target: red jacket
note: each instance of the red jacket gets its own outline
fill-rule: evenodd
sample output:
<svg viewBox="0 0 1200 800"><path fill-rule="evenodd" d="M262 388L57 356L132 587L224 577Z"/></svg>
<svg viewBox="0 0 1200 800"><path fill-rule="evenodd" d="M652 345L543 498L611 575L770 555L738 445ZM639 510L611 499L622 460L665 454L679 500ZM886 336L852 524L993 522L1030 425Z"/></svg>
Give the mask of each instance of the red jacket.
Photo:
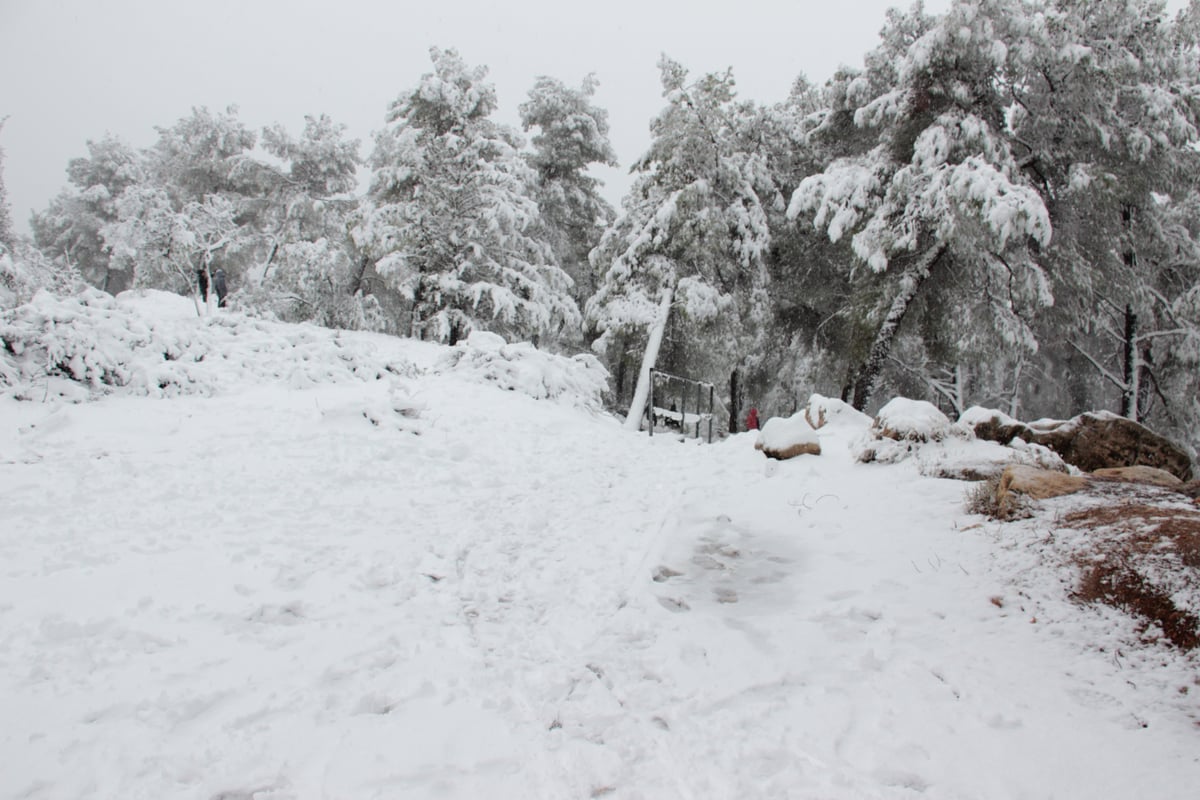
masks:
<svg viewBox="0 0 1200 800"><path fill-rule="evenodd" d="M752 407L749 411L746 420L746 426L747 430L755 430L759 429L759 424L757 408Z"/></svg>

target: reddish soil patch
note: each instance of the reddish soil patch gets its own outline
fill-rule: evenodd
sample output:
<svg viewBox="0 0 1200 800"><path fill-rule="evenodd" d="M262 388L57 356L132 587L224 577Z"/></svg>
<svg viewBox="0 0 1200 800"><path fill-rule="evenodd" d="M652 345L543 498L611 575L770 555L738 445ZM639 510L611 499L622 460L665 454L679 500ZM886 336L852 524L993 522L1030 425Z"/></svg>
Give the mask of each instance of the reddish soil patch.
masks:
<svg viewBox="0 0 1200 800"><path fill-rule="evenodd" d="M1163 635L1175 646L1188 650L1200 648L1200 619L1190 610L1178 608L1172 597L1174 592L1164 585L1164 575L1176 586L1181 584L1195 591L1200 584L1200 512L1182 508L1156 505L1146 502L1150 498L1140 493L1122 502L1092 507L1065 515L1059 523L1064 527L1090 531L1090 552L1077 554L1083 575L1076 597L1083 602L1101 602L1137 615L1161 628Z"/></svg>

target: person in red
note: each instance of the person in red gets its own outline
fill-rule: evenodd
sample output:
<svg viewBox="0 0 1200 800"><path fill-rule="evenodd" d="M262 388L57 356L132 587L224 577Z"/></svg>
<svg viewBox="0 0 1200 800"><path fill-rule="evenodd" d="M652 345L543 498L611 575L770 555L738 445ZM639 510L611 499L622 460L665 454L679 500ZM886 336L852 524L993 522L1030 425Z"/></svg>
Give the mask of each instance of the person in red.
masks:
<svg viewBox="0 0 1200 800"><path fill-rule="evenodd" d="M747 430L759 430L759 425L758 412L756 407L751 407L746 418L746 426Z"/></svg>

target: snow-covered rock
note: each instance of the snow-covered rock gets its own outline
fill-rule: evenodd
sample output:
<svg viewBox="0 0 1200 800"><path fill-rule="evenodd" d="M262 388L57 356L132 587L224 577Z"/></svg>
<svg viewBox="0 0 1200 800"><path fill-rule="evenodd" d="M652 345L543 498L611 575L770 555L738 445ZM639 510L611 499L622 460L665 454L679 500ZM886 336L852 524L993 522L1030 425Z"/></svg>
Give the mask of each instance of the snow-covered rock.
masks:
<svg viewBox="0 0 1200 800"><path fill-rule="evenodd" d="M767 457L779 460L785 460L801 455L821 455L821 446L816 433L806 420L804 414L797 414L787 418L775 417L768 420L759 431L754 448L762 451Z"/></svg>
<svg viewBox="0 0 1200 800"><path fill-rule="evenodd" d="M813 429L846 430L859 430L864 431L869 428L872 422L871 417L855 409L850 405L838 399L826 397L815 393L810 396L804 412L805 419Z"/></svg>
<svg viewBox="0 0 1200 800"><path fill-rule="evenodd" d="M937 441L943 440L950 434L951 424L947 416L930 402L897 397L891 400L880 409L873 424L873 431L878 437L918 442Z"/></svg>
<svg viewBox="0 0 1200 800"><path fill-rule="evenodd" d="M1085 413L1068 420L1044 419L1028 423L1023 423L995 410L972 407L961 416L959 425L972 431L979 438L1007 444L1019 439L1047 447L1059 454L1068 463L1086 472L1104 468L1146 466L1166 470L1185 482L1192 477L1192 459L1187 451L1138 423L1107 411Z"/></svg>

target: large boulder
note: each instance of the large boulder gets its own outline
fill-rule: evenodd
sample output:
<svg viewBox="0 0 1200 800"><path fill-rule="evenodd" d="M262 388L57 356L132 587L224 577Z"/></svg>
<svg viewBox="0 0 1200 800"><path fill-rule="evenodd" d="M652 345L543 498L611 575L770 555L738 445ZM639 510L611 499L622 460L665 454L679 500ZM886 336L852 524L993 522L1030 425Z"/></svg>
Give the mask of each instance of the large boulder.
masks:
<svg viewBox="0 0 1200 800"><path fill-rule="evenodd" d="M799 413L789 418L774 417L768 420L758 434L755 447L763 452L767 457L778 460L786 460L801 455L821 455L821 449L817 435L805 418L804 413Z"/></svg>
<svg viewBox="0 0 1200 800"><path fill-rule="evenodd" d="M998 411L973 408L964 413L960 421L973 429L977 437L1006 444L1017 438L1045 446L1059 454L1065 461L1087 472L1109 468L1143 466L1162 469L1183 481L1189 481L1193 475L1190 456L1176 445L1142 425L1126 418L1107 412L1086 413L1066 421L1043 420L1032 423L1021 423Z"/></svg>
<svg viewBox="0 0 1200 800"><path fill-rule="evenodd" d="M1076 493L1087 488L1090 483L1089 478L1023 465L1010 465L1003 471L997 490L997 499L1002 502L1009 494L1019 494L1035 499L1044 499Z"/></svg>
<svg viewBox="0 0 1200 800"><path fill-rule="evenodd" d="M1094 471L1092 475L1101 479L1127 483L1134 483L1152 485L1170 489L1179 490L1184 484L1178 477L1166 471L1154 467L1140 466L1103 468Z"/></svg>

